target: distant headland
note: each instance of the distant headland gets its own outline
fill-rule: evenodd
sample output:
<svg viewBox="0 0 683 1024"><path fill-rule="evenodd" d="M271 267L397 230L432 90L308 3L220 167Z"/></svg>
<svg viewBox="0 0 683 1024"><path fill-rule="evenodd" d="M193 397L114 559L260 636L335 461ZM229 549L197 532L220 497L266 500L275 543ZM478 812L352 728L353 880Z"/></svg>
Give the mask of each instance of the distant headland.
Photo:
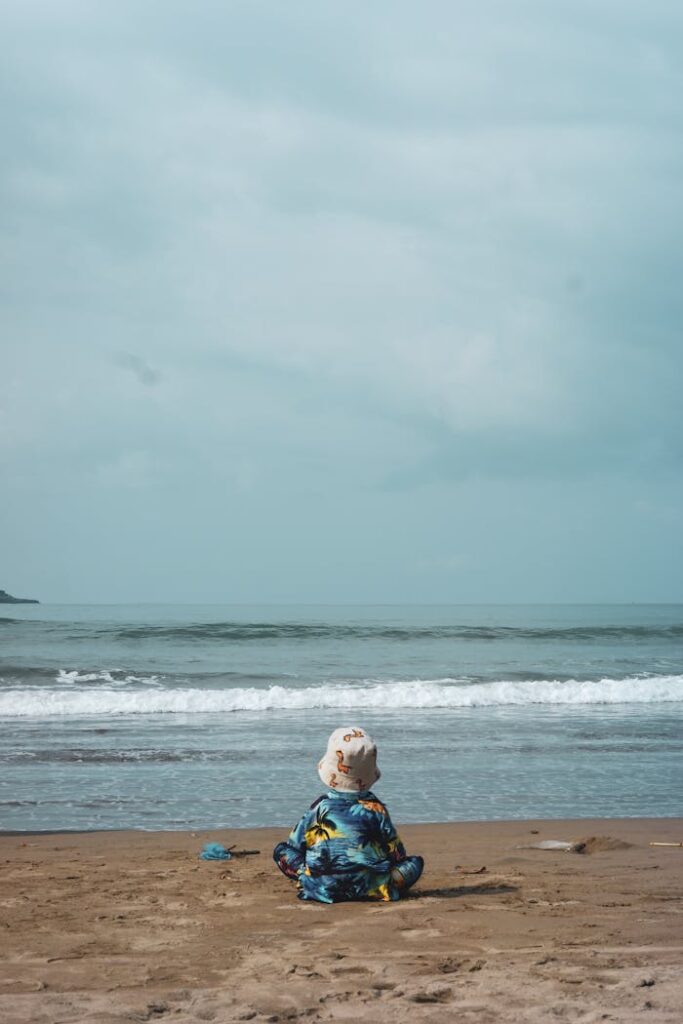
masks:
<svg viewBox="0 0 683 1024"><path fill-rule="evenodd" d="M9 594L4 590L0 590L0 604L37 604L40 602L35 599L18 598Z"/></svg>

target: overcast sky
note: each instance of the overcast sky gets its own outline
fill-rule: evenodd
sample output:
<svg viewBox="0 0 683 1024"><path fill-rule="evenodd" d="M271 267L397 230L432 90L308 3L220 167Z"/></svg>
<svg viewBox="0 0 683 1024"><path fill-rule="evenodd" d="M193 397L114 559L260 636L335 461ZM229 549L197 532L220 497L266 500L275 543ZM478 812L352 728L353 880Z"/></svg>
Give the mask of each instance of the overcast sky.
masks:
<svg viewBox="0 0 683 1024"><path fill-rule="evenodd" d="M2 37L0 473L0 588L49 601L229 601L394 602L683 600L682 466L683 7L675 0L486 0L366 3L92 0L3 0Z"/></svg>

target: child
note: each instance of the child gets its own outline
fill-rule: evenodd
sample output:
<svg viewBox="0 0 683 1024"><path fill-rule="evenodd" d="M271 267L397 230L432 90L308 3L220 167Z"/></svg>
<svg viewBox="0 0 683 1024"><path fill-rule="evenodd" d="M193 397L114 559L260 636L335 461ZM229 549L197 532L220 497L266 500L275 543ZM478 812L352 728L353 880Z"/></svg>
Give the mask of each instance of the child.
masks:
<svg viewBox="0 0 683 1024"><path fill-rule="evenodd" d="M381 777L376 764L376 747L370 736L360 728L339 728L330 737L325 755L318 765L318 773L329 792L317 799L285 841L280 843L274 849L274 861L286 876L297 881L300 899L330 903L353 900L398 900L404 891L418 880L423 870L423 859L418 856L408 857L386 809L369 788Z"/></svg>

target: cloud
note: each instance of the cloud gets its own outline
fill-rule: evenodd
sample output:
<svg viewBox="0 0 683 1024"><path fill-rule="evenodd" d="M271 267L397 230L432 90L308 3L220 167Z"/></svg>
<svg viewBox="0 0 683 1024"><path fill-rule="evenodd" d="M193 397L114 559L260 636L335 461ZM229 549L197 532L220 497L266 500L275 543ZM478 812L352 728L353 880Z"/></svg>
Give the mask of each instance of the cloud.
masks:
<svg viewBox="0 0 683 1024"><path fill-rule="evenodd" d="M152 387L158 384L161 380L161 376L160 372L154 369L142 358L132 353L122 352L116 355L115 360L117 365L132 372L140 383L148 387Z"/></svg>
<svg viewBox="0 0 683 1024"><path fill-rule="evenodd" d="M263 31L263 15L238 6L231 16L209 7L215 29L226 19L228 61L201 18L188 35L181 7L168 6L153 38L133 46L134 26L150 27L150 18L108 7L95 19L77 5L53 21L58 43L45 70L31 83L33 147L9 176L10 197L24 216L17 239L18 291L36 272L45 284L44 302L86 345L84 311L95 320L102 343L123 330L140 340L149 321L156 325L128 365L148 385L155 357L192 348L212 349L318 374L326 387L364 388L378 404L444 418L455 431L515 426L554 431L560 418L574 429L577 416L605 418L595 389L590 410L585 384L593 388L592 360L633 337L633 320L618 307L632 301L631 263L640 268L640 308L654 289L668 306L677 300L646 270L633 246L655 224L668 245L666 216L677 187L682 147L665 130L651 140L652 108L643 106L642 86L663 118L675 72L662 37L638 60L638 85L628 83L640 45L634 36L604 55L605 8L589 36L578 18L570 26L540 17L536 5L525 5L521 19L494 22L465 7L462 40L449 46L413 26L405 11L393 29L386 56L375 70L382 19L371 13L362 31L344 30L359 59L353 69L320 15L290 23L290 43L306 52L315 39L328 58L304 66L316 89L299 87L292 63ZM258 90L240 46L260 38ZM609 334L597 317L602 294L613 321ZM579 298L565 286L574 278L586 282ZM626 220L623 213L634 191L642 196ZM276 12L268 9L271 30L285 27ZM368 92L366 104L352 91L360 81ZM577 75L571 61L580 56L585 74ZM667 345L662 330L649 346ZM438 7L448 26L453 13ZM344 104L341 82L351 89ZM561 58L550 72L550 54Z"/></svg>

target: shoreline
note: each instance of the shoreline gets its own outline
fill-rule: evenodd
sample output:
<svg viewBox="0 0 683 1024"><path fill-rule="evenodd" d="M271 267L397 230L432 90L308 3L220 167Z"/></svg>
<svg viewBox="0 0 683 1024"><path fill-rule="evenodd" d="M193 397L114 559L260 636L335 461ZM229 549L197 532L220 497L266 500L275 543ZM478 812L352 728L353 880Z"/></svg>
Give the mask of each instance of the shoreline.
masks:
<svg viewBox="0 0 683 1024"><path fill-rule="evenodd" d="M68 837L106 834L127 835L190 836L211 835L222 833L255 833L282 830L286 833L295 823L294 820L290 826L269 825L259 826L228 826L184 827L176 829L147 829L136 827L108 827L84 829L8 830L0 830L0 838L45 836L49 837L70 836ZM683 817L676 815L654 815L646 817L641 816L613 817L573 817L551 818L460 819L444 821L428 821L405 823L400 824L401 831L415 828L449 826L509 826L529 824L533 825L559 823L564 827L571 824L584 825L588 823L605 824L643 822L680 822L683 834Z"/></svg>
<svg viewBox="0 0 683 1024"><path fill-rule="evenodd" d="M0 876L0 1019L6 1024L64 1021L81 1024L122 1024L166 1018L185 1024L201 1021L355 1021L364 1013L380 1024L450 1021L478 1024L545 1024L549 1020L613 1021L679 1024L683 993L683 848L649 847L650 841L683 841L683 818L585 818L399 825L408 852L425 856L425 872L409 898L395 903L349 903L330 906L297 901L293 884L279 874L271 858L272 847L288 832L281 827L160 832L118 831L0 835L4 871ZM207 863L197 857L207 839L259 851L254 855ZM529 848L533 843L545 840L588 841L583 853Z"/></svg>

